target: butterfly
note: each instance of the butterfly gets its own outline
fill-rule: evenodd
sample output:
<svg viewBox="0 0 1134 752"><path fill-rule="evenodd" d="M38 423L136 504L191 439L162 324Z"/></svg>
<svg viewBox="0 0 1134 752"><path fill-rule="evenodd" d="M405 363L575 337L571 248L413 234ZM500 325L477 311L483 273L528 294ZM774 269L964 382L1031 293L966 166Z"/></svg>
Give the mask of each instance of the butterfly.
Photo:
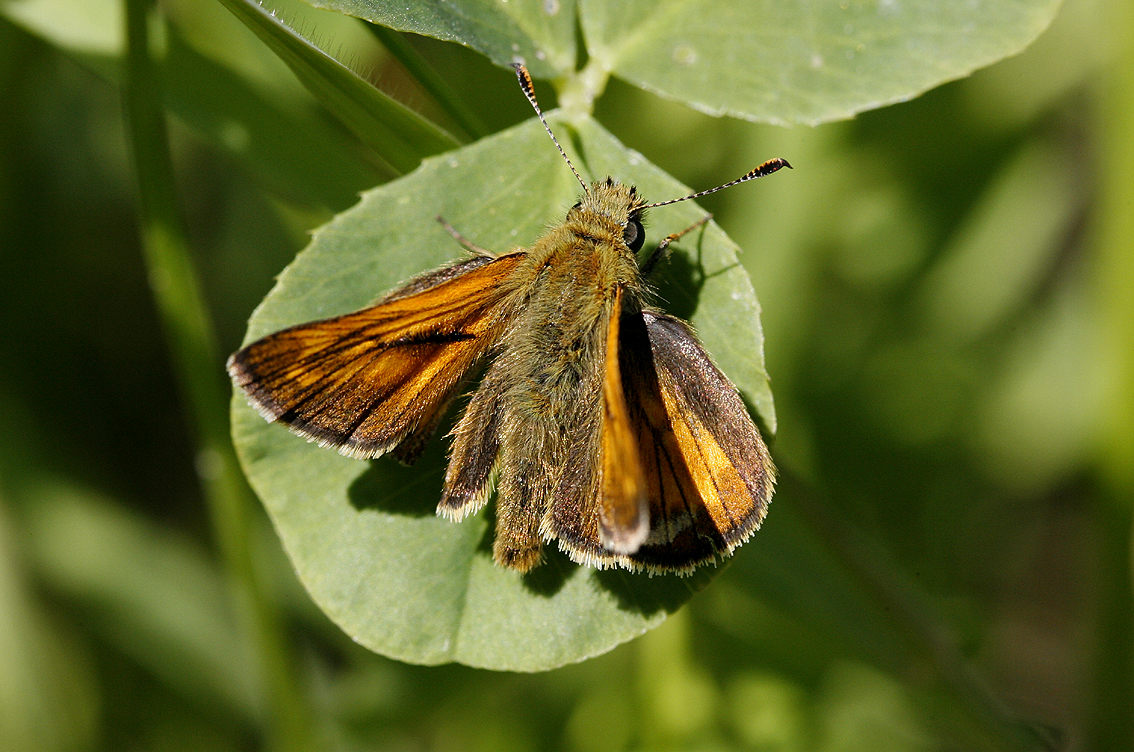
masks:
<svg viewBox="0 0 1134 752"><path fill-rule="evenodd" d="M498 256L476 246L445 225L472 255L412 279L363 310L283 329L247 345L228 359L227 372L261 415L312 441L362 460L389 454L406 465L417 460L449 409L476 375L483 374L455 426L438 513L456 522L476 512L495 496L494 562L524 574L542 562L544 543L554 541L575 562L596 567L682 573L731 553L762 524L773 491L775 470L766 446L737 391L699 342L689 324L654 307L648 277L673 242L709 219L663 239L640 265L645 210L694 198L791 166L783 159L771 159L732 183L678 199L649 205L633 187L608 178L587 185L566 156L540 111L527 70L515 65L521 87L584 191L563 220L528 247Z"/></svg>

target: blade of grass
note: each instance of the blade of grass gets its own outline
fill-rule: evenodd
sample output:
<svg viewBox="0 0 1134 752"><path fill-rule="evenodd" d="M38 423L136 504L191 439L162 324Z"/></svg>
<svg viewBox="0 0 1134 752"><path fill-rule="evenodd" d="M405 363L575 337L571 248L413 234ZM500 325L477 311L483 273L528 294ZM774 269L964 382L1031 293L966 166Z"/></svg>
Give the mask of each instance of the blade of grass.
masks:
<svg viewBox="0 0 1134 752"><path fill-rule="evenodd" d="M460 144L452 135L375 88L355 72L327 54L278 18L251 0L219 0L222 4L251 30L288 65L307 89L370 148L398 172L405 173L415 168L423 157L456 148Z"/></svg>
<svg viewBox="0 0 1134 752"><path fill-rule="evenodd" d="M189 253L177 206L167 132L159 86L153 63L149 28L154 18L152 0L126 0L127 58L125 109L138 185L138 214L144 258L155 300L167 337L179 385L197 434L199 475L238 614L254 650L268 703L267 734L275 749L314 749L309 712L297 688L293 663L278 617L266 597L256 575L250 530L253 502L231 448L227 419L228 394L212 329Z"/></svg>

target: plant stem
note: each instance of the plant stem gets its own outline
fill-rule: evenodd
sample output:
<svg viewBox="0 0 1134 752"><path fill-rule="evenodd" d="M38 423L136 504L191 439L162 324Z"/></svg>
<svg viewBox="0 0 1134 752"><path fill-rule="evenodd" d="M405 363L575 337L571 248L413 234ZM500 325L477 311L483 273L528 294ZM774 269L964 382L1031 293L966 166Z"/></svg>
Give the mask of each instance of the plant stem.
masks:
<svg viewBox="0 0 1134 752"><path fill-rule="evenodd" d="M1112 59L1102 70L1096 103L1098 205L1091 249L1099 298L1097 313L1102 329L1099 370L1106 375L1105 416L1100 435L1099 471L1101 492L1096 512L1098 611L1095 623L1094 658L1089 685L1090 701L1085 748L1096 750L1130 750L1134 744L1134 726L1129 719L1134 702L1134 617L1132 559L1134 476L1134 318L1131 290L1134 284L1134 184L1129 177L1134 167L1134 35L1134 8L1124 0L1109 2Z"/></svg>
<svg viewBox="0 0 1134 752"><path fill-rule="evenodd" d="M182 397L193 422L198 444L197 466L214 533L232 593L237 616L258 661L265 700L267 736L274 749L312 749L310 715L298 689L293 663L277 613L269 602L256 574L250 529L254 520L253 499L240 471L229 439L227 390L213 332L190 257L176 201L172 164L150 29L157 18L151 0L126 0L127 52L125 114L132 147L138 187L138 213L142 247L155 303L165 330Z"/></svg>

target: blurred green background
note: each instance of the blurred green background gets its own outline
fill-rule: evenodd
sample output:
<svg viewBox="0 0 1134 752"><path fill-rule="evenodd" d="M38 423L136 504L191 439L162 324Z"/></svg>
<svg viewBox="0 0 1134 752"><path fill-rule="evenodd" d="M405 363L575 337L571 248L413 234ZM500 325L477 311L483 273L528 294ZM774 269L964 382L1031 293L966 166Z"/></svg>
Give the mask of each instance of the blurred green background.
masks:
<svg viewBox="0 0 1134 752"><path fill-rule="evenodd" d="M629 145L692 187L716 186L770 156L787 157L795 171L702 201L740 246L761 302L780 430L772 450L785 476L765 526L708 589L656 630L597 659L534 676L398 664L354 646L308 602L260 511L247 530L251 569L267 596L262 612L278 629L276 692L224 568L203 493L219 462L213 450L198 451L154 302L139 242L133 169L124 126L117 16L93 12L41 18L46 3L0 2L0 306L0 748L7 750L181 749L576 750L656 749L853 750L1021 749L1124 750L1134 749L1130 548L1134 456L1134 16L1126 0L1069 0L1052 26L1026 52L913 100L830 125L785 129L710 118L611 80L595 116ZM238 347L248 315L314 228L353 203L356 193L388 178L258 41L217 3L169 2L163 43L180 55L216 109L203 111L190 92L169 108L174 164L191 250L223 354ZM458 46L414 37L412 42L493 131L531 116L511 73ZM397 98L436 118L429 99L365 31L338 16L286 5L285 16ZM281 142L263 155L250 152L241 119L275 122ZM789 562L766 555L780 538L816 558ZM812 571L842 573L817 590Z"/></svg>

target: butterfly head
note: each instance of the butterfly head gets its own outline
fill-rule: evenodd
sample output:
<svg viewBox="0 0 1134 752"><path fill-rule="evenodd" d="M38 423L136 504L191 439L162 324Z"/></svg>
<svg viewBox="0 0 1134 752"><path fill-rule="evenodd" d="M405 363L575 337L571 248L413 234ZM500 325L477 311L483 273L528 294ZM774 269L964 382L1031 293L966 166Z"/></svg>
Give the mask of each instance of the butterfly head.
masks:
<svg viewBox="0 0 1134 752"><path fill-rule="evenodd" d="M584 193L568 213L567 220L569 224L573 221L588 224L596 222L610 226L612 231L616 225L623 241L632 253L636 253L642 247L645 237L643 225L645 202L639 194L634 186L622 184L609 177L605 180L592 183L588 191Z"/></svg>

